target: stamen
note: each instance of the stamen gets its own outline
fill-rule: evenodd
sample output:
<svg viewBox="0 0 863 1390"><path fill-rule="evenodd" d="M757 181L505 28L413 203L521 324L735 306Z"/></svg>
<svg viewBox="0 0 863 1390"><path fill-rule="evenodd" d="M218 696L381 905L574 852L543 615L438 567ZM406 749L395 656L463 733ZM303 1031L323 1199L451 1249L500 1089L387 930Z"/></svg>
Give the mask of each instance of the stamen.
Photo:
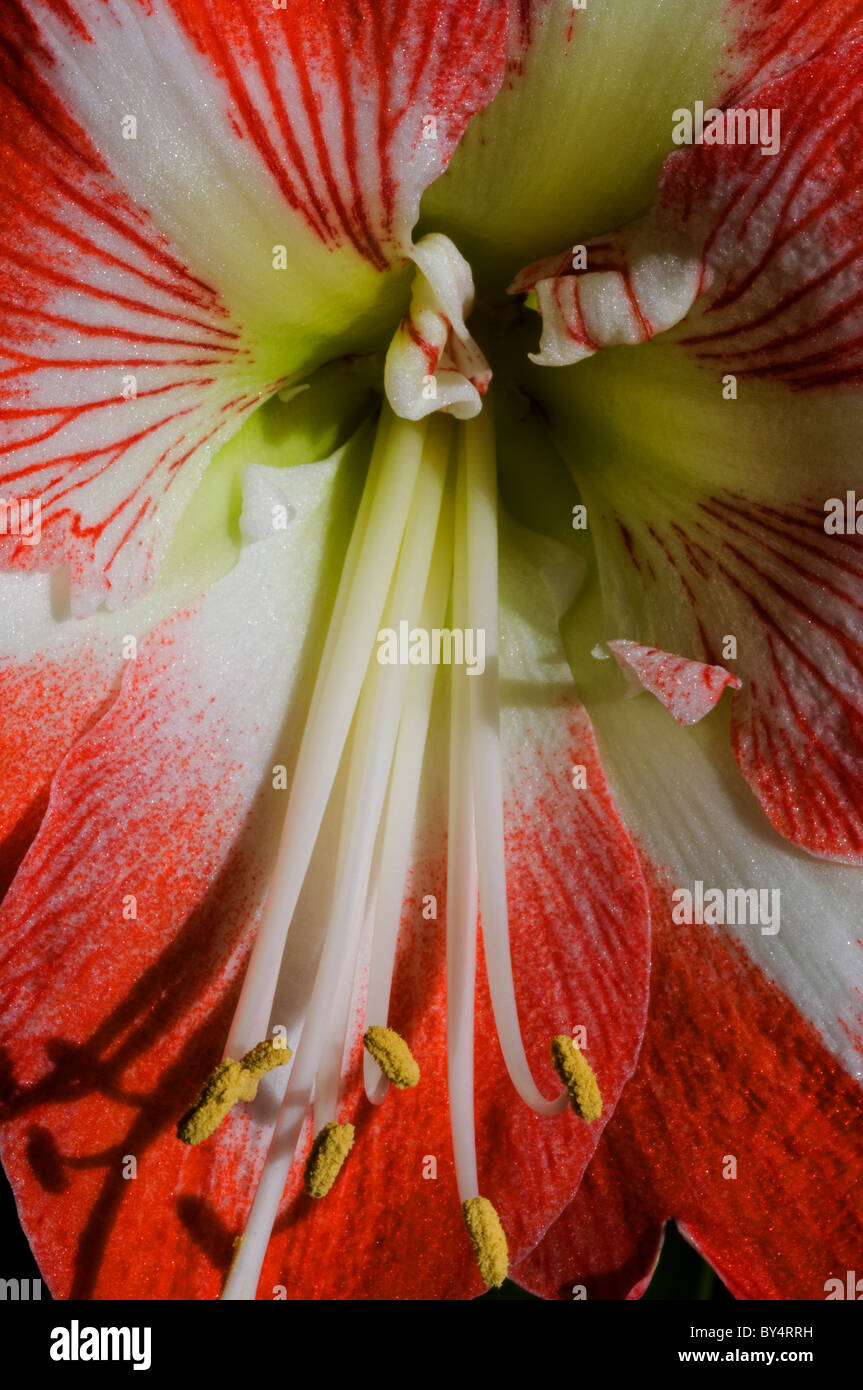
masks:
<svg viewBox="0 0 863 1390"><path fill-rule="evenodd" d="M502 761L500 741L497 488L493 416L489 406L463 426L461 466L466 476L467 520L467 625L485 633L485 670L470 680L470 754L472 758L479 885L485 961L495 1021L506 1068L519 1095L537 1114L559 1114L568 1104L565 1093L550 1101L537 1089L526 1058L516 1003L509 936L504 838Z"/></svg>
<svg viewBox="0 0 863 1390"><path fill-rule="evenodd" d="M395 419L384 405L366 490L371 495L368 505L360 509L367 522L364 535L358 539L356 559L349 554L337 597L331 632L320 667L296 765L274 872L225 1052L238 1052L267 1027L286 939L324 815L367 668L401 545L428 426Z"/></svg>
<svg viewBox="0 0 863 1390"><path fill-rule="evenodd" d="M572 1109L589 1123L597 1120L602 1115L602 1103L600 1091L594 1072L583 1055L570 1037L564 1034L556 1036L550 1041L551 1053L555 1068L569 1095Z"/></svg>
<svg viewBox="0 0 863 1390"><path fill-rule="evenodd" d="M353 1125L328 1122L315 1138L306 1165L304 1179L305 1190L310 1197L320 1199L327 1195L335 1182L354 1143L355 1131Z"/></svg>
<svg viewBox="0 0 863 1390"><path fill-rule="evenodd" d="M409 668L381 835L379 839L372 879L374 886L374 925L366 1004L366 1017L386 1019L388 1011L418 800L437 669L432 664ZM442 510L422 612L422 626L427 632L443 623L448 603L452 578L453 525L452 500L449 487ZM364 1084L368 1099L378 1106L385 1098L390 1084L368 1052L364 1057Z"/></svg>
<svg viewBox="0 0 863 1390"><path fill-rule="evenodd" d="M189 1145L196 1145L211 1137L236 1103L254 1100L259 1082L266 1073L290 1060L292 1053L288 1047L275 1040L266 1040L257 1045L239 1061L228 1059L217 1066L202 1088L196 1100L178 1124L177 1133L181 1141Z"/></svg>
<svg viewBox="0 0 863 1390"><path fill-rule="evenodd" d="M487 1198L477 1196L463 1202L462 1209L464 1219L481 1277L488 1288L500 1287L506 1279L508 1271L508 1248L505 1233L493 1204Z"/></svg>
<svg viewBox="0 0 863 1390"><path fill-rule="evenodd" d="M420 1077L420 1069L407 1043L398 1033L388 1027L374 1026L367 1028L364 1037L364 1045L367 1051L375 1060L388 1080L399 1089L413 1088L418 1084Z"/></svg>
<svg viewBox="0 0 863 1390"><path fill-rule="evenodd" d="M453 667L451 677L450 778L449 804L447 896L447 1053L450 1117L457 1186L462 1203L463 1216L482 1278L489 1288L503 1284L508 1268L507 1241L492 1202L478 1195L474 1100L474 1008L476 963L478 875L474 806L475 770L471 758L471 730L469 679L465 671ZM452 612L454 626L464 626L469 596L469 473L462 456L457 478Z"/></svg>
<svg viewBox="0 0 863 1390"><path fill-rule="evenodd" d="M366 651L368 672L356 721L365 736L354 740L348 786L348 808L343 824L347 831L347 851L339 856L338 883L295 1062L246 1226L247 1239L227 1282L223 1296L227 1300L253 1298L268 1241L316 1086L320 1086L329 1106L337 1091L339 1065L332 1047L334 1024L347 1015L343 1008L355 966L374 845L385 798L398 727L405 669L384 669L375 659L373 634ZM392 602L414 615L419 609L432 554L449 455L449 422L437 417L429 426L393 590ZM369 545L376 523L377 498L367 530ZM399 442L398 421L390 433L391 446ZM332 661L333 679L338 673L337 652Z"/></svg>
<svg viewBox="0 0 863 1390"><path fill-rule="evenodd" d="M462 1203L475 1198L478 1191L474 1104L474 1013L477 925L477 872L472 777L469 741L469 696L466 673L455 666L451 668L448 837L447 843L446 1018L449 1106L456 1181ZM456 491L452 618L454 627L463 626L466 610L467 509L465 469L459 468Z"/></svg>

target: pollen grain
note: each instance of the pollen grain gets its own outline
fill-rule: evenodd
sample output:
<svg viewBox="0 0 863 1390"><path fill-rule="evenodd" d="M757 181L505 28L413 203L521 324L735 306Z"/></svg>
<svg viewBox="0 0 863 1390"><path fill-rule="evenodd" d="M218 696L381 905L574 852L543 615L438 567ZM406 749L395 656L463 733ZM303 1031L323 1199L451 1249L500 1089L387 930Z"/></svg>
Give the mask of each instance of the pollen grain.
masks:
<svg viewBox="0 0 863 1390"><path fill-rule="evenodd" d="M408 1045L400 1035L390 1028L375 1025L368 1028L364 1036L364 1045L388 1080L398 1089L414 1088L420 1080L420 1069Z"/></svg>
<svg viewBox="0 0 863 1390"><path fill-rule="evenodd" d="M558 1035L553 1038L550 1045L553 1062L558 1075L569 1093L572 1109L587 1122L593 1122L602 1115L602 1100L598 1084L593 1071L586 1059L568 1035Z"/></svg>
<svg viewBox="0 0 863 1390"><path fill-rule="evenodd" d="M177 1135L182 1142L194 1146L211 1137L235 1104L254 1099L260 1081L267 1072L289 1060L292 1054L290 1049L271 1040L266 1040L255 1047L239 1061L227 1059L218 1065L205 1083L194 1103L181 1119L177 1128Z"/></svg>
<svg viewBox="0 0 863 1390"><path fill-rule="evenodd" d="M500 1287L506 1278L508 1270L508 1249L506 1237L498 1215L492 1203L486 1198L479 1196L465 1200L462 1206L463 1217L482 1279L488 1288Z"/></svg>
<svg viewBox="0 0 863 1390"><path fill-rule="evenodd" d="M329 1193L353 1145L355 1132L353 1125L328 1122L315 1138L305 1167L304 1182L305 1190L310 1197L321 1199Z"/></svg>

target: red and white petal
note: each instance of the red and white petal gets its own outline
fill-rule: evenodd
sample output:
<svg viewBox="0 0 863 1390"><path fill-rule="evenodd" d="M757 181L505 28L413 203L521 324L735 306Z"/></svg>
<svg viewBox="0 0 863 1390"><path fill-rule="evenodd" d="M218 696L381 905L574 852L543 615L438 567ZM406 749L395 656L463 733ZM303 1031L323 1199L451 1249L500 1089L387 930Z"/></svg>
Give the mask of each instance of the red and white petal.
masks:
<svg viewBox="0 0 863 1390"><path fill-rule="evenodd" d="M383 273L404 260L422 189L441 170L472 111L489 99L503 75L505 18L486 0L454 5L294 5L284 10L163 0L78 0L68 7L10 0L2 19L4 120L0 146L7 186L0 207L0 360L7 395L0 419L0 499L41 502L42 542L30 548L9 532L0 548L3 563L29 568L71 567L76 612L132 602L152 580L171 530L213 453L265 393L342 351L379 346L404 307L405 275ZM426 116L434 119L434 139L422 139Z"/></svg>
<svg viewBox="0 0 863 1390"><path fill-rule="evenodd" d="M246 530L260 531L248 506L270 508L274 497L289 507L289 529L245 546L235 569L197 601L161 624L141 643L115 703L68 755L54 780L48 812L2 906L2 1040L9 1071L2 1139L3 1156L36 1257L56 1296L97 1298L179 1292L189 1297L215 1293L205 1195L212 1185L236 1221L246 1195L231 1188L231 1153L190 1152L176 1140L175 1121L223 1045L231 995L272 865L282 806L272 775L275 764L290 764L296 740L290 717L303 707L310 620L327 591L325 576L334 524L342 533L356 503L356 470L330 462L276 472L247 499ZM122 1173L126 1154L138 1163L136 1183Z"/></svg>
<svg viewBox="0 0 863 1390"><path fill-rule="evenodd" d="M696 662L625 640L612 640L607 644L625 675L632 679L635 690L646 689L655 696L682 726L698 722L713 710L727 688L740 689L739 679L721 667Z"/></svg>
<svg viewBox="0 0 863 1390"><path fill-rule="evenodd" d="M690 729L679 728L653 700L644 698L613 703L593 712L604 759L627 822L649 860L675 887L691 889L699 881L707 888L759 890L759 921L726 924L726 935L755 961L762 973L772 979L850 1075L863 1079L863 953L857 921L858 874L854 867L817 861L785 841L763 820L727 745L727 722L718 715ZM677 933L692 952L709 928L680 925ZM736 915L752 915L751 901L745 914L735 905Z"/></svg>
<svg viewBox="0 0 863 1390"><path fill-rule="evenodd" d="M824 1299L826 1281L859 1267L863 1225L855 1196L863 1179L863 1150L859 1122L863 1060L863 948L855 918L852 870L807 859L758 822L728 753L707 725L684 733L649 701L639 700L596 718L611 781L650 864L654 952L649 1020L637 1071L608 1127L576 1200L515 1274L525 1286L548 1297L572 1298L572 1285L585 1284L588 1298L639 1297L652 1267L664 1220L674 1218L739 1299ZM759 926L728 927L678 923L673 916L672 891L697 877L708 886L768 885L781 892L781 931L762 937Z"/></svg>
<svg viewBox="0 0 863 1390"><path fill-rule="evenodd" d="M673 148L674 112L699 102L720 107L861 33L863 21L857 0L698 0L610 0L577 8L571 0L511 0L508 78L495 101L473 119L443 178L428 191L424 204L425 222L446 230L475 264L506 278L553 247L584 241L639 216L651 204L658 169Z"/></svg>
<svg viewBox="0 0 863 1390"><path fill-rule="evenodd" d="M606 347L618 345L635 346L671 329L685 317L703 288L704 273L701 259L687 236L649 217L619 233L588 241L585 246L539 261L521 271L508 289L513 294L534 290L542 324L540 352L529 356L541 366L559 367L576 363Z"/></svg>
<svg viewBox="0 0 863 1390"><path fill-rule="evenodd" d="M109 707L119 692L122 677L142 640L160 620L198 594L201 586L200 567L196 564L169 585L159 586L134 607L115 614L100 613L75 622L69 618L69 590L60 575L0 573L0 702L4 711L0 732L0 766L2 770L2 796L0 800L0 891L5 892L36 832L47 805L51 781L62 759Z"/></svg>
<svg viewBox="0 0 863 1390"><path fill-rule="evenodd" d="M744 681L734 707L734 741L741 767L776 828L813 853L859 862L863 856L861 773L863 758L863 568L854 514L848 534L832 534L826 519L838 508L844 516L858 476L858 440L863 411L863 306L860 151L863 146L863 42L834 51L752 96L752 105L781 112L782 152L771 159L752 146L699 147L680 152L667 161L652 221L677 249L684 241L699 264L703 292L680 324L635 352L600 354L570 371L544 373L536 384L585 498L597 542L608 636L624 633L643 644L711 664L728 664Z"/></svg>

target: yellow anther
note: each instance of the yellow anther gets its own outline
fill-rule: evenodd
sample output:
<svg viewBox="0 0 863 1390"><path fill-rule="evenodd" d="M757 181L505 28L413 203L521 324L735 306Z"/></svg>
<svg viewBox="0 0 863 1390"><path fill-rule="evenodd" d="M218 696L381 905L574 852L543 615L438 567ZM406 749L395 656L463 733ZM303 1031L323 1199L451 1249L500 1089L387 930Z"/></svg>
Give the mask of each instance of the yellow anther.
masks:
<svg viewBox="0 0 863 1390"><path fill-rule="evenodd" d="M475 1197L464 1201L462 1208L463 1215L481 1277L488 1288L500 1287L506 1278L508 1271L508 1249L505 1233L493 1204L487 1198Z"/></svg>
<svg viewBox="0 0 863 1390"><path fill-rule="evenodd" d="M242 1098L250 1100L256 1095L258 1083L268 1072L290 1060L292 1054L291 1049L279 1041L268 1039L258 1044L241 1059L240 1065L243 1071L243 1080L244 1090L254 1086L250 1093Z"/></svg>
<svg viewBox="0 0 863 1390"><path fill-rule="evenodd" d="M256 1046L239 1061L228 1059L218 1065L204 1085L196 1100L179 1122L177 1130L178 1137L186 1144L197 1145L211 1136L237 1103L254 1099L259 1082L268 1071L287 1062L292 1054L290 1049L268 1040Z"/></svg>
<svg viewBox="0 0 863 1390"><path fill-rule="evenodd" d="M353 1145L355 1131L353 1125L328 1122L316 1136L305 1167L304 1183L306 1192L313 1198L322 1198L330 1191Z"/></svg>
<svg viewBox="0 0 863 1390"><path fill-rule="evenodd" d="M388 1027L372 1026L365 1031L364 1046L377 1063L383 1073L394 1086L401 1089L414 1087L418 1084L420 1077L420 1069L404 1039L396 1032Z"/></svg>
<svg viewBox="0 0 863 1390"><path fill-rule="evenodd" d="M558 1075L568 1091L573 1110L586 1121L593 1122L602 1115L602 1101L598 1083L591 1067L583 1055L568 1035L557 1035L551 1041L551 1055Z"/></svg>
<svg viewBox="0 0 863 1390"><path fill-rule="evenodd" d="M177 1132L180 1139L186 1144L193 1145L199 1144L211 1135L241 1097L242 1069L239 1062L229 1059L219 1065L207 1080L192 1106L179 1123Z"/></svg>

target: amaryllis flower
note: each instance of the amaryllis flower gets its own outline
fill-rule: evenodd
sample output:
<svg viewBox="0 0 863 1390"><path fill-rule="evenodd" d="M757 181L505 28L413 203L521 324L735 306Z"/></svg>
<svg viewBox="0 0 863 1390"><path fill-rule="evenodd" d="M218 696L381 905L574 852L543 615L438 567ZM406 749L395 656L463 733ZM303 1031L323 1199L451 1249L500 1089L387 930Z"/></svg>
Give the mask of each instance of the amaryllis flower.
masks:
<svg viewBox="0 0 863 1390"><path fill-rule="evenodd" d="M464 1298L510 1275L546 1297L636 1297L647 1284L667 1219L674 1218L738 1296L823 1298L860 1263L861 942L854 874L863 854L863 481L859 461L863 363L863 20L857 0L610 0L582 7L565 0L4 0L2 12L2 469L3 903L0 918L5 1163L37 1261L59 1298Z"/></svg>

